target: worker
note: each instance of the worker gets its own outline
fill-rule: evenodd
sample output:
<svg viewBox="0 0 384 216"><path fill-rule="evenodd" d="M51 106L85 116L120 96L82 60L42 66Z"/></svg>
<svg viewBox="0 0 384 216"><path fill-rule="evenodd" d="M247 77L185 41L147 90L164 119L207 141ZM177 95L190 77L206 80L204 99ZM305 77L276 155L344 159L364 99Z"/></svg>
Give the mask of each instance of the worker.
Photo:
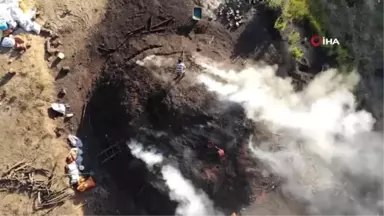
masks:
<svg viewBox="0 0 384 216"><path fill-rule="evenodd" d="M216 155L218 156L218 160L219 158L220 160L224 158L225 157L225 153L224 150L216 146L213 142L209 141L207 146L208 146L209 149L215 148L216 149L215 154ZM213 152L212 153L213 155Z"/></svg>
<svg viewBox="0 0 384 216"><path fill-rule="evenodd" d="M178 58L178 63L176 67L177 76L176 76L174 80L181 80L185 75L185 71L186 67L181 58L179 60Z"/></svg>
<svg viewBox="0 0 384 216"><path fill-rule="evenodd" d="M217 152L219 156L220 160L221 159L225 157L225 153L223 149L221 149L216 146Z"/></svg>

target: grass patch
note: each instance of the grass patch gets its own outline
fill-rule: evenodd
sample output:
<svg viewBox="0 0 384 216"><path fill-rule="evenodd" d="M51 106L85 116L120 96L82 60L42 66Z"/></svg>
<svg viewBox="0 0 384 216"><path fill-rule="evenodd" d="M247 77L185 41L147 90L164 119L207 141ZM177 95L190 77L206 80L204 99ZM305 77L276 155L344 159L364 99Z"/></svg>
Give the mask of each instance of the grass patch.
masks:
<svg viewBox="0 0 384 216"><path fill-rule="evenodd" d="M281 32L284 32L286 28L288 23L286 22L288 21L284 20L284 18L280 16L276 21L274 25L274 29L275 28Z"/></svg>
<svg viewBox="0 0 384 216"><path fill-rule="evenodd" d="M298 60L302 58L304 54L302 50L302 49L299 48L299 47L292 45L291 45L289 49L289 50L294 58Z"/></svg>
<svg viewBox="0 0 384 216"><path fill-rule="evenodd" d="M288 37L288 40L291 45L294 45L300 42L300 36L299 32L296 32L294 31L290 33Z"/></svg>
<svg viewBox="0 0 384 216"><path fill-rule="evenodd" d="M311 0L287 0L287 2L278 0L267 0L267 5L274 8L279 7L282 11L281 15L276 21L274 27L278 30L283 34L286 33L287 24L291 22L296 22L304 20L308 20L310 24L315 30L319 35L331 37L329 33L328 26L329 21L328 18L326 6L321 3L321 1ZM350 51L348 51L345 47L339 46L328 47L329 52L328 56L335 56L336 59L340 66L347 64L351 64L353 61L353 57ZM303 57L303 52L297 45L300 40L300 34L297 32L289 32L288 39L291 46L290 50L293 56L297 59Z"/></svg>
<svg viewBox="0 0 384 216"><path fill-rule="evenodd" d="M282 14L276 22L275 26L280 26L284 23L291 21L299 21L304 19L308 19L311 24L316 30L319 33L325 33L328 21L325 11L324 5L322 5L320 1L306 0L287 0L287 4L284 4L284 1L276 0L267 0L267 5L273 8L281 8Z"/></svg>
<svg viewBox="0 0 384 216"><path fill-rule="evenodd" d="M300 20L306 18L310 14L308 9L308 5L306 0L288 0L288 2L286 6L284 7L283 14L286 18L296 20Z"/></svg>
<svg viewBox="0 0 384 216"><path fill-rule="evenodd" d="M297 45L300 43L300 36L299 32L293 31L289 34L288 39L288 41L290 45L290 49L289 49L292 55L296 60L300 60L303 56L304 54L303 50Z"/></svg>
<svg viewBox="0 0 384 216"><path fill-rule="evenodd" d="M273 8L281 8L283 6L284 2L284 0L269 0L266 2L268 7Z"/></svg>

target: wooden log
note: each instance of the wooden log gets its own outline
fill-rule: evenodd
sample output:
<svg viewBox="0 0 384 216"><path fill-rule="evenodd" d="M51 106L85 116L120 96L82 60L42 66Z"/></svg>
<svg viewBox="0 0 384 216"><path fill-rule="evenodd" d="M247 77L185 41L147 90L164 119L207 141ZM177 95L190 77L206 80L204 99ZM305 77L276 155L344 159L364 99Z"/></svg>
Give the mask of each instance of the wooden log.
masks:
<svg viewBox="0 0 384 216"><path fill-rule="evenodd" d="M152 15L151 15L148 20L147 27L147 31L151 31L152 27Z"/></svg>
<svg viewBox="0 0 384 216"><path fill-rule="evenodd" d="M130 61L131 60L142 53L148 50L153 49L159 48L163 46L161 45L151 45L147 47L138 51L132 55L126 58L126 61Z"/></svg>
<svg viewBox="0 0 384 216"><path fill-rule="evenodd" d="M7 176L11 171L20 166L26 163L25 160L23 160L19 162L14 165L5 172L3 173L2 177Z"/></svg>
<svg viewBox="0 0 384 216"><path fill-rule="evenodd" d="M175 18L170 18L157 24L153 26L152 25L152 29L155 29L164 25L166 25L173 21L174 19Z"/></svg>

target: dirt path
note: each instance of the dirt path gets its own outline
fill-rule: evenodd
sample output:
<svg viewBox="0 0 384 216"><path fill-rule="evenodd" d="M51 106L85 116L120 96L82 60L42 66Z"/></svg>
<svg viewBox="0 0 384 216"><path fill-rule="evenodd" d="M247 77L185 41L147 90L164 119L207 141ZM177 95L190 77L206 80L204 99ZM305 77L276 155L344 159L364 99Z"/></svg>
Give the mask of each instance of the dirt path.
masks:
<svg viewBox="0 0 384 216"><path fill-rule="evenodd" d="M48 117L47 110L52 102L56 101L55 81L54 77L57 71L49 68L44 58L44 38L28 35L25 40L33 46L19 59L11 58L6 53L0 56L1 79L0 90L1 94L0 103L0 129L0 136L1 140L0 149L0 171L5 170L7 165L11 165L23 159L32 163L36 166L51 169L56 162L60 168L55 170L58 176L63 175L64 158L68 151L68 147L64 136L57 138L54 132L55 128L63 126L62 119L53 120ZM50 23L51 29L60 34L63 45L62 49L70 62L72 58L88 58L83 55L76 54L87 46L85 42L92 29L93 25L97 24L102 16L106 1L84 1L66 0L60 1L38 0L34 2L26 2L31 6L35 5L42 13L40 23ZM46 213L46 211L33 212L32 201L25 195L0 193L0 215L38 215ZM72 215L81 214L82 209L78 207L79 203L73 202L67 202L62 206L53 210L49 214L58 215ZM61 178L58 187L64 187L68 184L66 178ZM69 9L73 15L59 16Z"/></svg>

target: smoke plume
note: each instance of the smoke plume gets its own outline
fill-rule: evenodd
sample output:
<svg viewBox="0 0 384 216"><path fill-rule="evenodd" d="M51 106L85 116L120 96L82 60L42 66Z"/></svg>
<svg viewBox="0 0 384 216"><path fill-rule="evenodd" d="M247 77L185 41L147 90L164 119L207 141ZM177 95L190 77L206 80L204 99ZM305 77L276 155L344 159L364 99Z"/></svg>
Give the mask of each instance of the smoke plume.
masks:
<svg viewBox="0 0 384 216"><path fill-rule="evenodd" d="M214 209L212 201L208 197L203 191L197 191L194 187L191 182L184 178L178 169L170 165L163 165L161 169L162 178L164 179L166 184L170 190L170 199L178 202L179 204L176 210L176 215L183 216L217 215L222 215ZM128 146L131 150L132 154L137 158L141 160L146 163L149 168L153 168L153 165L160 164L160 166L163 161L163 156L154 150L148 150L144 149L143 145L136 141L132 140L128 144Z"/></svg>
<svg viewBox="0 0 384 216"><path fill-rule="evenodd" d="M190 181L186 180L181 174L180 171L173 167L168 165L167 165L162 168L162 174L168 186L171 191L170 195L171 199L179 202L180 203L176 211L176 215L190 216L207 215L222 215L214 210L212 201L210 200L204 192L197 192Z"/></svg>
<svg viewBox="0 0 384 216"><path fill-rule="evenodd" d="M163 160L163 156L152 149L153 150L144 150L144 148L141 144L134 140L133 141L132 139L130 143L128 143L128 147L129 147L133 156L145 162L148 167L152 169L153 165L161 163Z"/></svg>
<svg viewBox="0 0 384 216"><path fill-rule="evenodd" d="M370 113L364 110L356 110L356 102L352 90L359 81L359 77L356 72L344 75L335 70L330 70L320 74L301 92L295 92L290 79L283 79L275 76L276 67L266 66L249 66L239 72L221 70L218 64L200 56L196 56L196 62L200 64L205 72L198 77L199 82L205 84L208 89L215 92L224 100L228 100L242 104L246 110L249 118L264 125L270 133L270 139L260 141L257 130L250 140L250 150L274 172L285 180L282 186L283 193L307 205L308 214L357 214L372 215L383 214L383 162L382 135L373 131L375 120Z"/></svg>

